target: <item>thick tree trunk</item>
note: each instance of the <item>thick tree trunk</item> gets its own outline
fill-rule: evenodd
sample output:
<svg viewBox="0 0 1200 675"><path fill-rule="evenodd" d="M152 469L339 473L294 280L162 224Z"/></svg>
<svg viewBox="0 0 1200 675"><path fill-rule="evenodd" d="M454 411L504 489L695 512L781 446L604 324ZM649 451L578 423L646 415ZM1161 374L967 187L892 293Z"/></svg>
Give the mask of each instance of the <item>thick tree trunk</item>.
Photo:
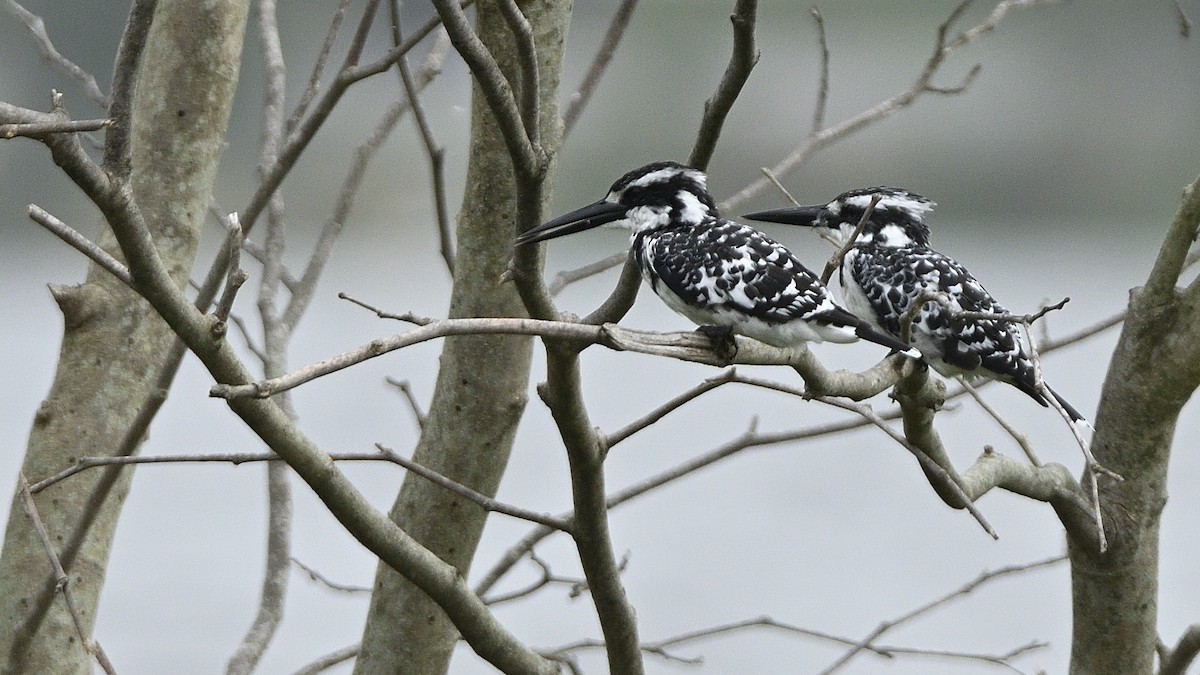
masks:
<svg viewBox="0 0 1200 675"><path fill-rule="evenodd" d="M1071 672L1077 675L1153 672L1157 634L1158 553L1160 515L1167 501L1166 483L1169 457L1180 412L1200 384L1200 280L1185 289L1177 287L1184 259L1200 228L1200 180L1189 187L1146 285L1131 292L1128 315L1106 377L1097 414L1097 426L1092 448L1098 461L1125 477L1122 483L1102 478L1100 495L1110 547L1106 554L1070 540L1074 621Z"/></svg>
<svg viewBox="0 0 1200 675"><path fill-rule="evenodd" d="M532 341L524 336L450 337L445 341L430 411L414 455L415 461L487 495L494 495L508 461L516 428L526 404ZM458 251L449 317L525 316L525 310L512 283L501 281L511 256L517 207L513 167L500 130L478 90L473 92L471 141L466 190L456 232ZM458 634L441 610L424 594L389 567L379 565L356 673L409 673L424 675L445 671ZM390 516L429 549L466 575L488 514L477 506L411 474L405 480ZM563 44L571 4L562 0L539 0L520 4L532 27L537 45L540 82L541 139L551 153L560 137L557 99ZM518 54L512 36L493 2L478 2L476 30L512 83L520 82Z"/></svg>
<svg viewBox="0 0 1200 675"><path fill-rule="evenodd" d="M151 228L161 256L177 284L182 286L191 267L221 151L238 74L248 0L201 3L165 0L158 4L144 53L132 114L132 181L134 197ZM75 457L113 454L146 400L159 395L155 382L175 336L148 304L109 274L93 265L84 284L53 291L64 314L64 337L54 381L34 420L22 471L33 482L69 466ZM18 496L11 507L0 562L0 664L10 673L89 673L91 664L60 597L44 604L38 600L53 584L49 562ZM67 567L74 599L90 633L104 579L114 531L128 488L131 470L123 471L101 503L94 494L105 473L87 471L37 494L36 506ZM119 258L119 251L107 230L100 243Z"/></svg>

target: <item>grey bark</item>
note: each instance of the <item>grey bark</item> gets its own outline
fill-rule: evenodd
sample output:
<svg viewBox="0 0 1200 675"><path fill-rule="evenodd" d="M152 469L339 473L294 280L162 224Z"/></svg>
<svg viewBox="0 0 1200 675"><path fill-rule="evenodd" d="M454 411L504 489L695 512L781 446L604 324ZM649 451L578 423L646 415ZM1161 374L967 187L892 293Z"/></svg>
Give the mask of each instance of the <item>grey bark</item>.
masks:
<svg viewBox="0 0 1200 675"><path fill-rule="evenodd" d="M1150 673L1153 669L1157 636L1158 555L1160 514L1165 505L1168 462L1180 411L1200 384L1200 280L1193 280L1188 287L1177 287L1183 262L1200 229L1200 179L1185 190L1183 202L1145 286L1131 290L1128 314L1102 390L1092 451L1100 463L1124 476L1124 482L1102 481L1100 494L1110 547L1104 555L1075 536L1068 537L1071 560L1074 624L1070 672L1080 675L1099 673Z"/></svg>
<svg viewBox="0 0 1200 675"><path fill-rule="evenodd" d="M131 146L133 196L152 229L161 256L176 284L181 287L191 266L224 139L239 68L243 32L248 5L246 0L201 3L160 1L147 41L132 107ZM82 285L54 290L64 317L64 336L53 386L35 416L22 469L32 481L53 474L80 456L113 454L146 401L166 394L155 389L159 371L172 346L173 334L147 303L94 264ZM11 508L0 560L0 659L4 672L87 673L91 666L60 599L56 598L42 618L30 614L49 582L49 562L18 499ZM94 504L93 492L103 479L103 472L87 472L37 494L36 505L53 539L62 546L83 523L90 523L75 552L61 551L87 631L93 624L117 520L128 489L131 472L123 471L102 503ZM100 244L119 257L114 240L106 230Z"/></svg>
<svg viewBox="0 0 1200 675"><path fill-rule="evenodd" d="M494 495L508 460L518 422L526 404L532 344L528 336L493 336L448 337L443 348L433 399L413 460L486 495ZM525 316L523 305L511 283L501 281L510 259L518 209L513 165L503 137L479 90L473 91L471 140L466 189L457 227L457 258L449 317ZM458 633L443 612L421 591L390 568L380 564L355 673L411 673L423 675L445 671ZM423 545L466 575L488 515L479 507L411 474L404 482L390 516ZM541 0L521 4L534 32L538 54L540 131L543 146L551 155L559 136L557 97L564 38L570 5L562 0ZM477 32L511 82L520 82L520 60L512 35L493 2L477 2ZM548 190L542 189L539 204L524 205L527 210L544 211Z"/></svg>

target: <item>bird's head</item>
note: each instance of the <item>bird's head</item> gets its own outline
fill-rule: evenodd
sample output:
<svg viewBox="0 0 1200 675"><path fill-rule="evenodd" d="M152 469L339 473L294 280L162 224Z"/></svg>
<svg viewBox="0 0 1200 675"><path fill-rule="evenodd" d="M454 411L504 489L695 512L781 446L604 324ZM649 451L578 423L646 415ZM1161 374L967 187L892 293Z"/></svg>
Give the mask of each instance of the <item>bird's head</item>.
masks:
<svg viewBox="0 0 1200 675"><path fill-rule="evenodd" d="M903 189L884 187L875 187L853 190L842 194L829 203L822 205L793 207L747 214L746 219L823 228L838 236L844 241L851 235L874 198L879 198L857 239L857 243L896 247L914 244L929 245L929 229L924 220L924 214L932 209L935 203L920 195Z"/></svg>
<svg viewBox="0 0 1200 675"><path fill-rule="evenodd" d="M716 207L706 187L706 177L703 172L674 162L656 162L629 172L616 181L603 199L549 221L522 234L515 240L518 245L542 241L608 224L629 229L636 233L655 230L672 225L692 225L717 215Z"/></svg>

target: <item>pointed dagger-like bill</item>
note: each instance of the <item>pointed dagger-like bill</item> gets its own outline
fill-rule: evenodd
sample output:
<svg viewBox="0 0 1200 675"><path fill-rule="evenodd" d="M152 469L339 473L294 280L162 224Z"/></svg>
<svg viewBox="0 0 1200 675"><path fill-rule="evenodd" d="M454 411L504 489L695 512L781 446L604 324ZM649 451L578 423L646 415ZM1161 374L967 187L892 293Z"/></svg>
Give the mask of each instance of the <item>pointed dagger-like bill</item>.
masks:
<svg viewBox="0 0 1200 675"><path fill-rule="evenodd" d="M601 200L544 223L525 232L516 238L515 243L519 245L534 243L586 230L618 220L625 216L628 208L605 200Z"/></svg>
<svg viewBox="0 0 1200 675"><path fill-rule="evenodd" d="M744 215L746 219L751 220L812 227L819 226L821 214L825 206L799 206L763 211Z"/></svg>

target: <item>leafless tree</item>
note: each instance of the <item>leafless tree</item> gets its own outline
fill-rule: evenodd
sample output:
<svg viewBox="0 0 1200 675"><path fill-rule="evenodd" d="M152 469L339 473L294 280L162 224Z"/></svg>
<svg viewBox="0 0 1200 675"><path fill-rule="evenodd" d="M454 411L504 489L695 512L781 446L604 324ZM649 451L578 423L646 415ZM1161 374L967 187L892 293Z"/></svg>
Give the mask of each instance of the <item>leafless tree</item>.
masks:
<svg viewBox="0 0 1200 675"><path fill-rule="evenodd" d="M624 253L546 281L539 249L512 249L513 237L545 220L558 149L600 81L637 9L634 0L623 1L590 68L564 114L558 109L570 3L563 0L432 1L437 14L421 26L404 26L398 1L336 7L306 87L288 113L282 41L273 0L261 0L254 15L265 65L259 161L251 197L234 213L214 203L213 188L236 86L251 3L135 0L122 36L109 93L55 46L43 22L13 0L5 0L9 13L28 26L35 43L103 111L97 119L73 119L57 91L47 113L0 101L0 138L37 140L104 218L104 230L95 243L45 208L31 204L28 217L91 260L84 284L51 289L64 317L63 346L54 383L33 424L0 556L0 660L5 672L81 673L94 661L109 673L118 669L91 634L114 535L134 464L199 461L268 464L268 547L257 615L228 662L229 673L253 672L281 622L292 560L290 475L298 475L351 535L379 559L363 640L307 666L308 673L354 658L356 673L444 672L460 639L497 670L513 673L579 671L578 654L602 649L610 672L641 674L647 654L685 662L675 646L764 626L841 646L842 654L825 672L834 672L861 654L898 655L912 650L879 643L886 632L998 577L1056 564L1062 557L993 571L854 640L767 617L739 620L658 640L644 639L621 577L625 562L610 536L609 510L751 447L829 436L865 426L915 458L937 496L996 535L976 501L995 488L1051 506L1066 535L1074 601L1072 672L1184 672L1200 649L1195 625L1168 648L1157 633L1158 528L1168 463L1180 411L1200 383L1200 279L1187 280L1200 227L1200 181L1188 187L1151 270L1122 315L1073 336L1040 342L1041 354L1119 323L1123 328L1104 386L1082 477L1057 464L1018 460L989 448L964 470L954 464L935 422L947 403L972 393L966 386L949 390L915 360L893 355L861 373L827 369L807 348L779 349L742 338L732 359L694 333L656 333L619 325L637 297L638 271ZM289 366L287 350L351 212L370 162L402 116L413 119L428 166L441 257L454 282L445 318L421 317L346 299L413 327L300 369ZM422 433L410 456L380 445L375 452L329 453L306 435L288 392L319 377L434 338L443 340L437 379L427 409L404 387ZM606 487L604 464L612 448L718 387L762 388L852 414L854 419L778 435L751 428L726 444L617 492ZM930 97L967 93L980 69L951 84L942 83L944 62L987 36L1013 12L1044 0L1000 0L975 24L962 29L967 2L934 29L934 52L906 85L863 112L828 126L829 49L822 16L814 10L821 66L812 129L759 179L722 202L727 210L766 190L817 152ZM358 148L310 254L295 274L286 263L288 214L281 186L348 91L386 80L399 94ZM613 432L600 431L585 406L580 360L595 346L727 368ZM188 352L212 375L212 391L266 446L259 452L143 457L137 453ZM536 335L545 351L545 375L536 392L553 416L569 464L572 510L552 516L496 499L530 389ZM470 69L472 88L465 190L456 222L450 216L444 157L420 94L437 77L449 45ZM553 585L590 597L601 635L554 647L534 647L492 610ZM727 67L706 101L688 162L705 170L717 150L725 121L760 57L756 43L757 2L735 0L731 16L732 47ZM526 520L535 526L471 588L465 580L490 513ZM349 462L389 462L408 472L389 513L376 509L340 467ZM610 297L583 317L560 310L554 296L563 286L622 264ZM557 574L534 549L557 532L573 542L583 578ZM188 280L209 213L221 224L222 246L192 290ZM1002 654L924 651L926 655L1013 667L1012 660L1043 645L1031 641ZM260 331L233 310L251 274L255 270ZM773 365L799 374L805 387L745 375L739 365ZM522 560L537 567L540 576L526 587L499 592L496 585ZM898 405L879 411L861 402L886 391ZM1046 312L1001 318L1029 325ZM104 142L92 153L85 134L99 131ZM386 47L371 46L375 33L387 33Z"/></svg>

